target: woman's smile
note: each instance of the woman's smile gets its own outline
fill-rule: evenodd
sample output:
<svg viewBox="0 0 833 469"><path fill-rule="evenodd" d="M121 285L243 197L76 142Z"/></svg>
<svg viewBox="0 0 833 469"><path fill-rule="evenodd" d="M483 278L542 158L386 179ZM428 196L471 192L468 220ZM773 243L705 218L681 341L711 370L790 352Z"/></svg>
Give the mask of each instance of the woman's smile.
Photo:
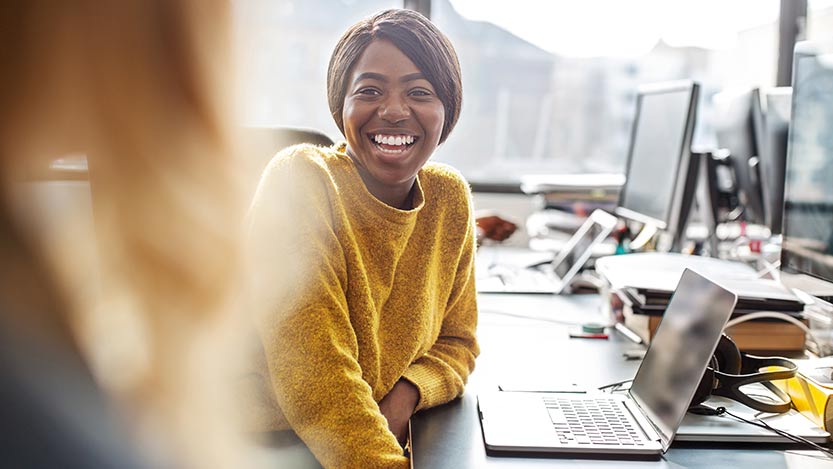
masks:
<svg viewBox="0 0 833 469"><path fill-rule="evenodd" d="M379 158L393 162L404 159L409 158L419 138L412 135L391 133L375 133L367 135L379 153Z"/></svg>

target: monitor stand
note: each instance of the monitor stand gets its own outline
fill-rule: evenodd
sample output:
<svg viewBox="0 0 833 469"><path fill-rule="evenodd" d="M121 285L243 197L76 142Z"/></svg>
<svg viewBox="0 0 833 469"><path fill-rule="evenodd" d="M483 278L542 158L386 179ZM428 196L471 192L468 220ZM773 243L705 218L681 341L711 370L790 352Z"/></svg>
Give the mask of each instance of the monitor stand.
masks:
<svg viewBox="0 0 833 469"><path fill-rule="evenodd" d="M629 246L632 251L636 251L640 250L645 247L650 240L655 236L659 229L655 225L649 224L644 224L641 230L635 238L630 242Z"/></svg>
<svg viewBox="0 0 833 469"><path fill-rule="evenodd" d="M677 203L678 212L676 217L672 217L672 222L668 230L672 238L670 249L671 252L680 252L685 238L686 231L691 213L691 209L697 196L698 181L701 168L701 161L705 158L711 156L708 154L692 152L691 156L688 160L688 166L685 178L682 182L683 186L679 193L679 200Z"/></svg>
<svg viewBox="0 0 833 469"><path fill-rule="evenodd" d="M717 168L718 162L710 152L703 153L693 153L692 158L697 160L698 172L697 176L698 180L696 186L696 200L698 211L706 229L706 241L708 248L707 254L711 257L718 257L718 239L717 235L718 215L718 201L719 195L717 177Z"/></svg>

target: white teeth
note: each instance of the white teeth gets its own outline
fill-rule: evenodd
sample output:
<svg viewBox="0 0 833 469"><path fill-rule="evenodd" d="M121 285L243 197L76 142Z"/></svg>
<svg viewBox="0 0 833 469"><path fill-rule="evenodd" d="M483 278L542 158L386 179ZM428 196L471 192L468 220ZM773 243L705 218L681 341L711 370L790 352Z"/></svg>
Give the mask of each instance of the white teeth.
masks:
<svg viewBox="0 0 833 469"><path fill-rule="evenodd" d="M371 139L378 144L390 145L395 146L409 145L413 143L415 139L413 136L408 135L402 136L376 134Z"/></svg>

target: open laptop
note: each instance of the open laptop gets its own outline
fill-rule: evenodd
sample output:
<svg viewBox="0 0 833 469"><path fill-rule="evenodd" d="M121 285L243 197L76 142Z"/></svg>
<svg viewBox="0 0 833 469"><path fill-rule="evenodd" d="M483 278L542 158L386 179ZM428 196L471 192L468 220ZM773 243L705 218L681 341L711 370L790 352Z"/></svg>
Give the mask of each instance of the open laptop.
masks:
<svg viewBox="0 0 833 469"><path fill-rule="evenodd" d="M487 268L483 275L478 275L477 290L481 293L535 293L558 294L566 291L575 276L591 257L595 246L603 242L617 224L617 218L601 210L595 210L576 231L561 251L552 261L538 265L522 267L518 266L494 265Z"/></svg>
<svg viewBox="0 0 833 469"><path fill-rule="evenodd" d="M683 275L627 394L601 394L596 395L561 393L514 392L495 391L478 394L478 405L486 450L492 452L542 453L605 458L658 458L668 449L680 425L737 301L736 295L691 270L686 270Z"/></svg>

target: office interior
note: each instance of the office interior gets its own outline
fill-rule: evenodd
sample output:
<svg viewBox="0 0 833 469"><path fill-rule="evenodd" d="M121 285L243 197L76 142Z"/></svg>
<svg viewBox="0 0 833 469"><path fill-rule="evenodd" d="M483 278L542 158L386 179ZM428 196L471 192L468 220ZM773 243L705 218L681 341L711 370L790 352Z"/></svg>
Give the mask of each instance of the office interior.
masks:
<svg viewBox="0 0 833 469"><path fill-rule="evenodd" d="M530 273L567 282L551 293L521 289L479 293L481 356L462 399L415 415L411 425L412 467L550 467L577 463L589 467L621 467L622 460L522 450L493 450L484 439L477 394L496 390L515 392L589 393L634 378L672 291L685 268L700 269L717 282L742 279L758 293L731 317L770 313L735 325L740 350L763 356L785 356L797 362L803 385L818 389L825 402L818 403L781 381L807 431L833 431L825 400L833 395L832 362L813 362L833 354L833 144L829 115L833 110L833 2L825 0L623 2L607 1L577 2L442 0L232 1L241 80L240 123L248 155L241 163L250 197L262 170L277 150L296 143L328 145L343 139L327 111L325 77L330 50L345 27L372 13L390 7L412 8L426 15L447 34L457 49L463 71L463 113L454 133L433 158L458 168L471 185L476 213L495 214L518 225L507 241L483 240L478 252L478 283L500 282ZM807 442L766 429L734 439L700 430L692 422L657 460L626 462L637 467L710 467L732 463L744 467L833 467L829 434ZM31 179L15 195L34 236L78 247L77 256L95 256L81 247L94 233L95 198L90 198L89 171L84 155L62 155L47 167L33 169ZM316 467L316 461L302 446L262 443L255 458L266 467ZM653 276L652 268L674 281L659 294L649 288L627 283L640 275ZM598 226L586 224L596 209L616 217L616 223L599 236Z"/></svg>

